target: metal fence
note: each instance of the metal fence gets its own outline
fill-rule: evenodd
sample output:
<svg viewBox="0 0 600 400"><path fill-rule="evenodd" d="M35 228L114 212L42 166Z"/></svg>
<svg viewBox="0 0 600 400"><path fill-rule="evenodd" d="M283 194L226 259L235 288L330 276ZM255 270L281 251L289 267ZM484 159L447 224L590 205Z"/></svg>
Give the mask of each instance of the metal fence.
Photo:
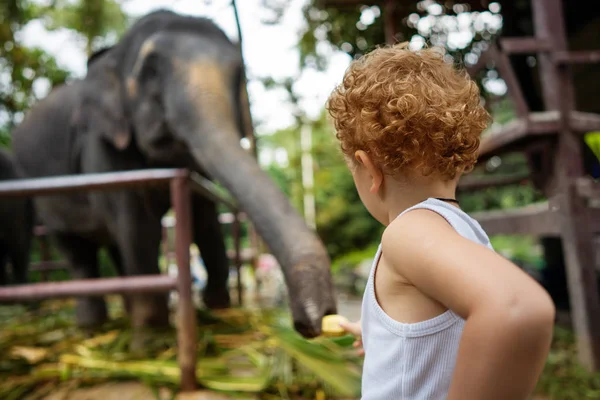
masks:
<svg viewBox="0 0 600 400"><path fill-rule="evenodd" d="M213 183L195 173L179 169L148 169L144 170L52 177L5 181L0 183L0 197L35 196L96 190L104 191L134 187L170 185L171 202L175 212L175 256L178 269L177 277L160 274L156 275L89 279L60 282L46 282L31 284L0 287L0 302L84 296L162 292L177 290L179 294L177 312L179 321L177 325L178 361L181 371L181 391L190 391L196 389L196 342L197 334L196 317L192 300L192 283L190 267L190 245L192 241L191 208L190 196L192 191L216 202L226 205L233 214L234 262L238 272L238 296L241 303L242 291L239 269L241 265L240 246L240 228L239 211L237 205L218 191ZM37 269L42 271L56 269L57 265L50 260L47 243L41 246L42 257L47 260L37 265ZM36 235L45 235L39 227Z"/></svg>

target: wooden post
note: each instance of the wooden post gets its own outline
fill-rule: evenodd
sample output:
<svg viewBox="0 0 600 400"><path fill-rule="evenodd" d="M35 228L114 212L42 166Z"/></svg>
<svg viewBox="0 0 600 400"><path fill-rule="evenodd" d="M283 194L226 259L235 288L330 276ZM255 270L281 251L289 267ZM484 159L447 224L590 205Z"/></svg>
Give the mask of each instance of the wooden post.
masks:
<svg viewBox="0 0 600 400"><path fill-rule="evenodd" d="M527 104L516 75L507 54L505 52L498 48L496 44L493 44L488 51L490 56L494 61L502 79L504 80L507 86L507 93L514 103L518 118L524 118L528 116L529 112L529 108Z"/></svg>
<svg viewBox="0 0 600 400"><path fill-rule="evenodd" d="M385 39L387 44L395 44L395 36L397 32L396 27L396 4L395 0L386 0L384 6L384 10L383 14L384 20L384 25Z"/></svg>
<svg viewBox="0 0 600 400"><path fill-rule="evenodd" d="M312 145L312 125L303 120L300 130L301 138L300 142L302 155L301 164L303 191L304 217L307 224L312 230L316 229L316 210L314 192L314 175L313 168Z"/></svg>
<svg viewBox="0 0 600 400"><path fill-rule="evenodd" d="M574 184L577 179L583 175L583 170L580 137L570 128L569 118L574 106L573 83L567 66L559 66L552 62L552 53L541 53L539 57L540 71L545 104L547 109L561 111L561 127L558 137L557 155L554 167L556 194L553 201L558 207L561 232L564 247L567 281L580 362L589 370L596 371L600 366L600 303L594 265L594 254L592 228L589 223L588 210L584 199L578 195ZM566 32L561 0L532 0L536 38L550 41L552 51L567 51Z"/></svg>
<svg viewBox="0 0 600 400"><path fill-rule="evenodd" d="M50 248L46 234L44 234L38 237L40 248L40 257L42 262L50 262L51 258ZM50 279L48 275L50 273L46 270L40 270L40 281L46 282Z"/></svg>

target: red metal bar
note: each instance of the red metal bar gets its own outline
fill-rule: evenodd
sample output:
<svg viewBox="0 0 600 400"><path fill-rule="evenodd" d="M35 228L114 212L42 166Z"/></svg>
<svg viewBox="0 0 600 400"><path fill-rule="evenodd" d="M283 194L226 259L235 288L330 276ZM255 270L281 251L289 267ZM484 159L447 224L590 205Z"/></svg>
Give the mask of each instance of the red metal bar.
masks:
<svg viewBox="0 0 600 400"><path fill-rule="evenodd" d="M207 179L196 173L191 173L189 177L191 182L191 189L195 192L217 203L221 202L222 203L232 210L237 210L237 206L233 201L219 193L216 185Z"/></svg>
<svg viewBox="0 0 600 400"><path fill-rule="evenodd" d="M236 212L234 215L234 221L232 226L233 230L234 248L234 263L237 273L237 282L238 302L239 306L243 306L243 290L241 274L241 264L242 266L241 257L241 227L239 218Z"/></svg>
<svg viewBox="0 0 600 400"><path fill-rule="evenodd" d="M167 184L171 179L183 176L187 176L186 170L170 169L148 169L146 170L126 171L105 173L85 174L70 176L59 176L40 178L5 181L0 184L0 197L15 196L45 195L84 190L101 190L114 189L133 186L149 186L155 184Z"/></svg>
<svg viewBox="0 0 600 400"><path fill-rule="evenodd" d="M190 267L190 247L192 235L191 217L192 218L190 185L186 177L178 177L171 182L171 200L176 214L175 235L175 247L178 269L177 288L179 293L178 300L178 358L181 370L181 387L184 392L194 391L196 387L196 341L197 337L196 316L192 299L191 285L192 281Z"/></svg>
<svg viewBox="0 0 600 400"><path fill-rule="evenodd" d="M152 292L165 292L176 288L176 278L166 275L152 275L148 276L140 276L94 279L71 281L57 282L10 286L0 288L0 302L18 301L51 298L57 298L87 296L103 296L109 294L130 294Z"/></svg>

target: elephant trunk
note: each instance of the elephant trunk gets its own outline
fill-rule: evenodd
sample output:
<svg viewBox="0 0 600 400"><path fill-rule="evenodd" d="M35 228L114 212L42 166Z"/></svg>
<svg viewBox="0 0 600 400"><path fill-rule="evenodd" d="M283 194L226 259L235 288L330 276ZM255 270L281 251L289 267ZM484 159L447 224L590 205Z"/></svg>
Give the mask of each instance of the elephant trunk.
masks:
<svg viewBox="0 0 600 400"><path fill-rule="evenodd" d="M240 146L240 127L237 122L240 109L239 98L235 97L240 91L230 89L224 69L211 65L196 65L179 71L179 78L185 91L184 100L178 102L172 113L175 130L183 130L178 134L187 141L195 160L204 172L227 188L250 219L265 242L282 267L289 294L291 309L296 330L307 338L320 335L322 316L336 312L329 258L321 241L307 225L282 192L261 168L254 157Z"/></svg>

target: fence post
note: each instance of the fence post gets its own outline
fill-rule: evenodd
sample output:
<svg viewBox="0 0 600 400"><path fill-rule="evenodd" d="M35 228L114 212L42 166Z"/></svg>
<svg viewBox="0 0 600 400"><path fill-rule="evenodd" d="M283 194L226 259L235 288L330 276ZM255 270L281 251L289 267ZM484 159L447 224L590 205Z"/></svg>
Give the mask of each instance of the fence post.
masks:
<svg viewBox="0 0 600 400"><path fill-rule="evenodd" d="M191 215L191 196L188 178L188 174L173 179L171 183L171 199L175 212L175 252L178 269L178 324L177 328L178 342L178 359L181 370L181 391L194 391L196 387L196 357L197 327L196 316L193 304L191 287L192 283L190 267L190 247L192 234Z"/></svg>
<svg viewBox="0 0 600 400"><path fill-rule="evenodd" d="M233 224L233 235L235 256L234 257L234 263L237 273L237 281L238 303L240 307L243 305L243 290L241 274L241 263L242 265L241 256L241 226L240 222L239 213L237 210L233 210L234 219Z"/></svg>
<svg viewBox="0 0 600 400"><path fill-rule="evenodd" d="M43 263L50 262L51 258L48 240L45 232L42 235L38 236L38 240L40 247L40 258ZM40 271L40 281L44 282L48 282L48 271L44 269Z"/></svg>

